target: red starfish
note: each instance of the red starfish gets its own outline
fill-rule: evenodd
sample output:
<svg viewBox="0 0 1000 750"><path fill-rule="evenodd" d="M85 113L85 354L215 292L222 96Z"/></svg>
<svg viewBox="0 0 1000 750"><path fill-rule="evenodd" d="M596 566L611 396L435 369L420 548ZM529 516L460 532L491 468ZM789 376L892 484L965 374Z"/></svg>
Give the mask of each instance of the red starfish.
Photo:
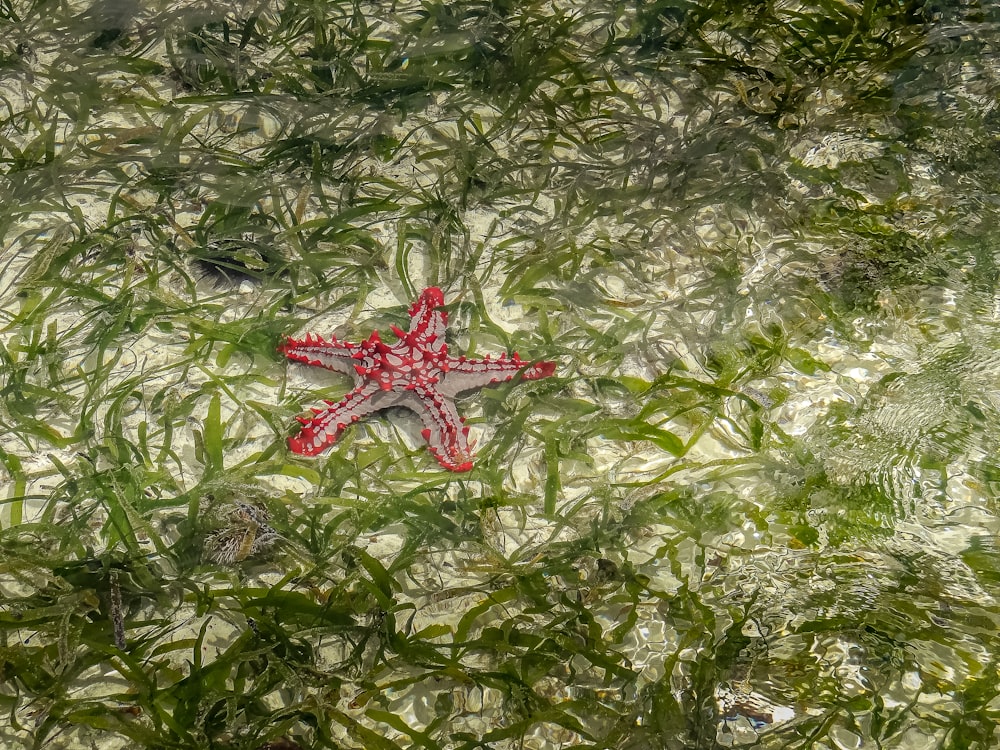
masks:
<svg viewBox="0 0 1000 750"><path fill-rule="evenodd" d="M364 343L356 344L307 334L303 340L288 339L277 348L292 360L352 374L357 384L339 403L328 401L325 409L313 408L313 418L297 417L304 426L298 436L289 439L290 450L303 455L316 455L333 443L345 427L376 411L397 406L409 408L419 415L424 425L422 434L440 465L457 472L471 470L473 454L467 440L468 429L457 412L454 401L458 393L513 379L519 372L524 380L532 380L551 376L555 369L555 362L524 363L515 352L509 360L503 353L498 359L471 359L449 356L445 336L447 313L439 308L445 303L440 288L426 288L409 310L411 321L409 332L391 326L399 341L390 346L382 342L376 330Z"/></svg>

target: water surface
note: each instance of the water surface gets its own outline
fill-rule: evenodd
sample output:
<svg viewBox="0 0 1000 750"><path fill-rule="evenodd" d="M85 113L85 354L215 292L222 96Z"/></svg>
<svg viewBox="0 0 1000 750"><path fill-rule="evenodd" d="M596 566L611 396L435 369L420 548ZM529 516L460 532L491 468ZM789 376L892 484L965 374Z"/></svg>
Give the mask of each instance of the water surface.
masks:
<svg viewBox="0 0 1000 750"><path fill-rule="evenodd" d="M5 495L0 530L0 738L10 746L128 748L985 748L995 746L1000 700L997 672L1000 311L998 304L998 9L992 4L569 2L54 3L0 3L0 457ZM298 414L349 389L349 378L285 362L275 349L283 337L310 331L353 341L406 324L408 304L428 285L445 290L452 351L557 361L556 378L502 385L459 401L479 453L471 473L445 472L426 451L415 416L394 410L352 427L326 455L304 459L286 449Z"/></svg>

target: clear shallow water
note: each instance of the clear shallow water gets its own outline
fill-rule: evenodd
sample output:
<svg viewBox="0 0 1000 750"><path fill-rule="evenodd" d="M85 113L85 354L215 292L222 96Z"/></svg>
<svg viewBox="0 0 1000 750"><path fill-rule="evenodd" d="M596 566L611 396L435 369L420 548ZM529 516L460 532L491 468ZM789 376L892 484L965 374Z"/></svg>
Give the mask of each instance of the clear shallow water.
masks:
<svg viewBox="0 0 1000 750"><path fill-rule="evenodd" d="M997 478L996 19L992 6L718 5L429 4L218 7L174 3L92 7L26 2L0 9L5 26L0 121L2 293L0 444L7 498L0 535L0 699L4 742L50 747L841 748L992 747L997 723ZM471 474L443 472L423 448L418 419L396 411L350 429L328 455L305 460L285 450L297 414L350 384L282 362L274 350L282 336L312 331L355 340L406 322L406 306L428 285L445 289L453 350L556 360L558 378L492 389L460 401L480 451Z"/></svg>

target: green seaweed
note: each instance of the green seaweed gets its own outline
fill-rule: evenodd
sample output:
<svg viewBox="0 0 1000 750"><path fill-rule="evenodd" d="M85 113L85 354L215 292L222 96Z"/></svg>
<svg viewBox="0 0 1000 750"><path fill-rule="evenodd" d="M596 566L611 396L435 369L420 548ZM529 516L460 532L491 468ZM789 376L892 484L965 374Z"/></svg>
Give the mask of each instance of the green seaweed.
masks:
<svg viewBox="0 0 1000 750"><path fill-rule="evenodd" d="M989 747L996 723L998 418L995 391L997 273L995 7L921 2L775 4L666 1L562 4L477 0L380 4L336 0L232 6L118 3L90 8L28 0L0 3L0 477L0 744L27 747L247 748L664 748L864 746ZM416 417L400 409L351 428L319 459L292 455L285 444L303 407L347 392L349 379L335 374L306 381L275 349L284 336L310 331L351 340L407 322L406 307L429 285L445 289L451 351L556 361L555 377L499 385L458 403L478 444L472 472L446 473L427 454Z"/></svg>

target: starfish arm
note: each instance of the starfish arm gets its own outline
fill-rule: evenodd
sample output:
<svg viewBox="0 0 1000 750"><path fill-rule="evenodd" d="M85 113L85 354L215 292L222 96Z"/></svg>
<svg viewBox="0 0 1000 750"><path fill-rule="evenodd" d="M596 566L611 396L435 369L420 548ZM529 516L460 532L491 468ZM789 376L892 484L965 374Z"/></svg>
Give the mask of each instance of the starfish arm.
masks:
<svg viewBox="0 0 1000 750"><path fill-rule="evenodd" d="M428 444L430 450L441 465L451 471L462 472L471 470L473 454L467 439L468 428L462 424L463 420L458 414L452 401L430 387L418 386L413 392L419 400L419 404L411 406L419 415L424 426L421 434Z"/></svg>
<svg viewBox="0 0 1000 750"><path fill-rule="evenodd" d="M292 360L356 376L356 366L363 350L361 346L333 339L326 341L322 337L307 333L304 339L287 338L278 346L278 350Z"/></svg>
<svg viewBox="0 0 1000 750"><path fill-rule="evenodd" d="M446 340L447 314L441 309L445 303L441 290L435 287L431 287L424 290L408 312L411 318L409 330L404 332L393 326L394 332L411 346L436 352L446 349Z"/></svg>
<svg viewBox="0 0 1000 750"><path fill-rule="evenodd" d="M522 380L533 380L551 376L555 370L555 363L546 361L534 363L522 361L516 353L509 358L502 354L497 360L486 357L482 359L449 358L447 370L438 389L445 397L452 397L464 391L481 388L492 384L509 381L520 372Z"/></svg>
<svg viewBox="0 0 1000 750"><path fill-rule="evenodd" d="M382 390L377 382L368 382L357 387L351 391L339 402L325 402L329 405L324 409L313 408L315 415L311 418L297 417L303 427L297 435L289 438L289 447L292 452L302 455L313 456L318 454L335 442L344 428L384 406L380 406L374 397Z"/></svg>

